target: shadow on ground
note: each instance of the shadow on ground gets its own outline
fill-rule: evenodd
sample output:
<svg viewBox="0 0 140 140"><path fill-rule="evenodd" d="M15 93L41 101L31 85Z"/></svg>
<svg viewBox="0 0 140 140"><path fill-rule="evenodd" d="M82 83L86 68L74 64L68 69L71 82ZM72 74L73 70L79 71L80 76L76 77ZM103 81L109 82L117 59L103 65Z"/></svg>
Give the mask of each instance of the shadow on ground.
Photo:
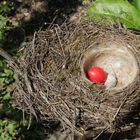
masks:
<svg viewBox="0 0 140 140"><path fill-rule="evenodd" d="M32 0L30 1L26 0L19 2L16 0L14 7L15 5L15 7L13 11L11 11L10 17L12 22L18 22L19 25L6 32L6 36L4 41L3 42L3 49L4 49L9 52L9 53L14 55L19 48L22 42L24 42L26 37L32 35L33 35L35 31L39 31L38 30L47 28L47 27L49 23L53 23L62 24L65 20L69 18L69 15L75 12L76 12L77 7L82 4L82 0L42 0L34 1L34 4Z"/></svg>

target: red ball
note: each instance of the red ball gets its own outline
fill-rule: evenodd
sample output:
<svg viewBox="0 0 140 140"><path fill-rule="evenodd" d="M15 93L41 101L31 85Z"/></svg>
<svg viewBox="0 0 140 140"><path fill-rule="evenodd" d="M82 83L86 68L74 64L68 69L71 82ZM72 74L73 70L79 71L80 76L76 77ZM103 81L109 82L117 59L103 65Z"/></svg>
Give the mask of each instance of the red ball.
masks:
<svg viewBox="0 0 140 140"><path fill-rule="evenodd" d="M96 66L89 68L89 69L87 73L87 75L90 81L97 83L104 83L105 82L107 78L107 74L106 73L102 68Z"/></svg>

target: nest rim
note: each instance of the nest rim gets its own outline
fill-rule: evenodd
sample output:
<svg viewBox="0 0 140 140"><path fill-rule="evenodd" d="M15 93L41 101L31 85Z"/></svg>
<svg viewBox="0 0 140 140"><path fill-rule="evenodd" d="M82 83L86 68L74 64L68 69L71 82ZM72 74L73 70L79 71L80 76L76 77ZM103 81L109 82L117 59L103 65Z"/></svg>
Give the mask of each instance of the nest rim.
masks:
<svg viewBox="0 0 140 140"><path fill-rule="evenodd" d="M129 87L138 76L139 74L138 68L139 66L136 56L132 53L135 51L132 46L129 45L124 43L118 43L116 39L116 41L109 42L111 41L102 44L101 42L100 47L101 48L97 48L94 46L87 50L84 55L81 62L81 70L82 78L87 82L90 84L92 84L94 83L90 81L87 75L87 72L90 67L94 66L98 66L105 70L105 71L107 74L108 75L110 71L108 67L111 65L111 69L113 68L113 72L114 74L114 70L113 65L121 65L121 66L118 66L115 74L117 73L118 67L119 67L120 70L122 66L124 69L124 66L120 64L122 63L116 64L116 62L114 61L110 61L110 63L104 63L105 59L106 59L105 55L110 56L110 59L114 59L113 58L117 60L117 57L121 59L121 57L122 57L121 54L122 53L125 51L126 54L123 54L125 58L122 58L123 59L127 59L125 56L130 57L131 57L131 60L125 60L123 61L128 61L128 65L131 65L132 63L132 67L128 66L128 68L126 67L125 69L131 69L129 72L125 71L122 72L122 69L116 76L118 80L118 83L119 83L120 78L122 78L122 76L126 77L125 81L124 82L120 81L120 85L118 87L118 84L114 87L111 87L105 90L112 91L117 91L115 92L125 89L128 85ZM132 78L130 82L130 80L127 80L131 78ZM103 63L105 64L100 64L100 62ZM111 46L107 48L106 46ZM127 75L124 73L127 72ZM123 60L120 60L120 61L121 62ZM131 77L126 76L128 75ZM133 68L133 69L130 68L134 67ZM132 75L129 75L130 73ZM101 57L101 61L100 59ZM103 57L105 58L102 58Z"/></svg>

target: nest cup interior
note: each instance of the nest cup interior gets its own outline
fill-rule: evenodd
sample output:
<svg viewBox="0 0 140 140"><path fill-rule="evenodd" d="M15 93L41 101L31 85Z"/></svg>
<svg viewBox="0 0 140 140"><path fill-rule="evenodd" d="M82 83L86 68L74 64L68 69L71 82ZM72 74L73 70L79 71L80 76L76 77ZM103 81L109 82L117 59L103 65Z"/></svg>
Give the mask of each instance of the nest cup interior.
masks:
<svg viewBox="0 0 140 140"><path fill-rule="evenodd" d="M119 90L123 89L133 82L135 79L137 75L138 71L138 65L136 59L131 50L133 48L130 46L125 46L122 44L117 43L113 42L115 43L101 44L97 47L93 47L86 52L82 61L82 75L87 82L91 83L88 78L87 76L87 72L90 67L94 66L98 66L104 69L104 71L108 74L110 73L110 69L112 69L115 74L117 81L117 83L115 87L112 87L108 89L111 90Z"/></svg>

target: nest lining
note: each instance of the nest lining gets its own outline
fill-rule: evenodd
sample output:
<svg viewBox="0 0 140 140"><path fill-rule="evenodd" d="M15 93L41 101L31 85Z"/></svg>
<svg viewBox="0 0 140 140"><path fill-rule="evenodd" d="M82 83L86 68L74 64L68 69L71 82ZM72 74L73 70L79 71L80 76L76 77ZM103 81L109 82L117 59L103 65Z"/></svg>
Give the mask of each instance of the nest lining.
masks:
<svg viewBox="0 0 140 140"><path fill-rule="evenodd" d="M61 26L53 25L45 31L40 31L34 34L34 36L32 40L27 47L24 57L20 60L18 68L22 73L22 74L17 73L16 86L17 87L14 95L17 101L18 106L22 109L28 111L32 112L35 116L39 116L43 119L48 120L53 120L60 121L64 127L84 133L87 129L92 127L96 130L100 130L101 131L107 128L111 130L113 129L112 125L115 120L118 124L122 124L121 120L131 112L134 111L135 106L139 104L140 95L139 94L139 71L134 81L126 87L122 89L115 91L106 91L104 85L89 84L81 75L81 63L84 57L84 55L91 46L98 46L103 43L115 41L124 44L128 44L135 47L131 49L136 59L136 62L139 68L139 55L137 50L139 49L139 42L137 37L131 33L123 32L116 29L112 29L100 26L94 23L90 22L83 22L78 24L70 23L65 23Z"/></svg>
<svg viewBox="0 0 140 140"><path fill-rule="evenodd" d="M132 46L126 46L128 45L124 43L124 44L118 42L110 41L112 42L107 42L103 44L99 44L99 47L92 46L92 48L88 50L85 54L83 62L82 63L84 64L81 64L83 68L82 69L84 72L84 77L90 82L87 77L86 74L88 70L91 66L98 66L102 68L109 74L111 74L110 73L115 75L117 81L115 86L114 87L110 87L109 90L121 90L126 87L134 81L137 75L139 67L138 69L138 66L135 57L131 51Z"/></svg>

